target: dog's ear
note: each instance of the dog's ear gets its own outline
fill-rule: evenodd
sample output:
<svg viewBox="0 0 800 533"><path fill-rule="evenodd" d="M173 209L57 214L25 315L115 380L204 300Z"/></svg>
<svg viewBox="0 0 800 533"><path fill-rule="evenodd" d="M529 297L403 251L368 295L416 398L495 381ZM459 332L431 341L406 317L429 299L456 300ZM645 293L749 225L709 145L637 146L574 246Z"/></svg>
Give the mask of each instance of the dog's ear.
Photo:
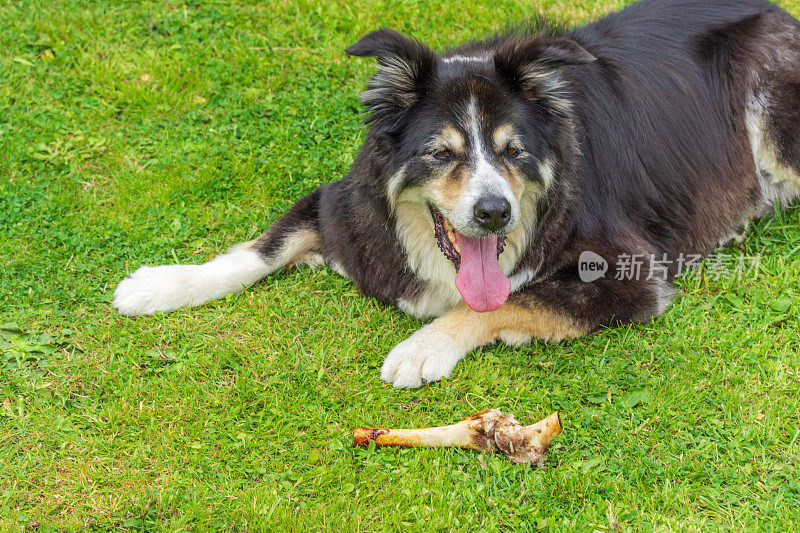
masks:
<svg viewBox="0 0 800 533"><path fill-rule="evenodd" d="M511 40L498 49L494 55L494 63L497 71L528 99L542 98L559 107L568 104L565 91L566 86L561 76L562 69L567 66L588 64L596 60L594 56L573 40L566 37L541 35Z"/></svg>
<svg viewBox="0 0 800 533"><path fill-rule="evenodd" d="M402 112L414 104L425 91L435 71L437 60L435 53L420 42L409 39L394 30L384 28L368 34L345 50L348 54L361 57L377 57L379 68L368 83L367 88L362 94L362 101L369 114L366 122L372 122L380 128L391 130L398 125Z"/></svg>

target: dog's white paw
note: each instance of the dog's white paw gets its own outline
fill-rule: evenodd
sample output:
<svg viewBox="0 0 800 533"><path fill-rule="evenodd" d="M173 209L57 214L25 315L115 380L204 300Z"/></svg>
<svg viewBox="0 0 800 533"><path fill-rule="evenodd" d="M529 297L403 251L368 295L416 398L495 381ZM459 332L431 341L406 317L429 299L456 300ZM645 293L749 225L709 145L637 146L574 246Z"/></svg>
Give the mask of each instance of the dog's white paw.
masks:
<svg viewBox="0 0 800 533"><path fill-rule="evenodd" d="M193 296L191 287L194 271L199 267L192 265L166 265L153 267L141 267L122 281L115 291L113 305L122 315L143 315L172 310L192 305Z"/></svg>
<svg viewBox="0 0 800 533"><path fill-rule="evenodd" d="M385 359L381 371L381 379L399 388L409 388L418 387L426 383L434 382L450 376L457 363L465 355L465 351L448 335L426 327L418 331L410 337L396 346Z"/></svg>
<svg viewBox="0 0 800 533"><path fill-rule="evenodd" d="M236 250L229 253L218 256L211 261L198 265L167 265L152 267L141 267L122 281L115 291L113 305L122 315L142 315L174 310L185 307L197 306L240 290L252 284L273 270L256 251L248 250Z"/></svg>

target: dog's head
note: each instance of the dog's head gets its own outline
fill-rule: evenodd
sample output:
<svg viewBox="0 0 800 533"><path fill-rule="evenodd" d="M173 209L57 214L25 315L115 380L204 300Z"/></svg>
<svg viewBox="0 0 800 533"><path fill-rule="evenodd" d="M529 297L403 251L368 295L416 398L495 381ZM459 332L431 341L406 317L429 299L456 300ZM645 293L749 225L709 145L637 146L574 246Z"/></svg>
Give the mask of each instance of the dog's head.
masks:
<svg viewBox="0 0 800 533"><path fill-rule="evenodd" d="M424 218L442 253L456 268L455 284L466 303L477 312L497 309L509 296L510 284L498 261L506 245L514 248L518 258L535 223L537 202L554 183L552 133L570 113L570 105L560 73L562 67L594 61L594 57L568 37L533 36L507 39L497 46L475 46L475 53L437 55L426 46L385 28L367 35L346 50L354 56L375 56L380 64L362 97L386 173L384 189L389 204L396 212L403 204L405 216Z"/></svg>

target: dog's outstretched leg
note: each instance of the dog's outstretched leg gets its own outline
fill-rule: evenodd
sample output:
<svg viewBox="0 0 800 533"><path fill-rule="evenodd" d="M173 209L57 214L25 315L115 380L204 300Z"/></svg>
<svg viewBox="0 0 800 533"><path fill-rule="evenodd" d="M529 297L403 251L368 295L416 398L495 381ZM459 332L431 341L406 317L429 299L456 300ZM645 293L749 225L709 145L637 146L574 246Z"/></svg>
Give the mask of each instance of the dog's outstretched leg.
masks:
<svg viewBox="0 0 800 533"><path fill-rule="evenodd" d="M144 315L201 305L212 300L237 292L264 277L292 263L322 264L317 218L320 189L317 189L296 204L266 232L254 240L235 246L229 252L201 265L167 265L153 267L143 266L127 277L120 283L114 294L113 306L123 315Z"/></svg>
<svg viewBox="0 0 800 533"><path fill-rule="evenodd" d="M608 324L625 323L645 323L664 312L674 296L674 288L671 281L661 280L622 281L613 279L600 279L595 283L555 280L540 282L531 286L524 292L512 294L504 305L494 311L479 313L468 308L466 304L460 304L433 321L396 346L385 359L381 371L381 379L400 388L416 387L450 376L457 363L472 350L499 340L511 346L524 345L535 339L551 342L580 337ZM562 311L555 307L553 302L560 302Z"/></svg>
<svg viewBox="0 0 800 533"><path fill-rule="evenodd" d="M396 387L405 388L416 387L448 377L458 362L469 352L476 348L493 342L499 338L512 344L529 342L532 337L554 342L583 335L589 330L564 314L541 306L522 305L509 301L499 309L484 313L478 313L461 304L421 329L395 347L386 358L381 370L381 378Z"/></svg>

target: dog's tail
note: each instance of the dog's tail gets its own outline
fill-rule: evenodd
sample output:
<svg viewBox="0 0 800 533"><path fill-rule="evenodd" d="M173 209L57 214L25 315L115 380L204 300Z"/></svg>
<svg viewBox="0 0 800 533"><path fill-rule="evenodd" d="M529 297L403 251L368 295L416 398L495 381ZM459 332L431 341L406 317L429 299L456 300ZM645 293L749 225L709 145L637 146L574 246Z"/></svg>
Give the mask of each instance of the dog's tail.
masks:
<svg viewBox="0 0 800 533"><path fill-rule="evenodd" d="M227 252L201 265L168 265L152 267L143 266L124 279L115 290L113 305L122 315L144 315L200 305L238 291L254 283L260 279L292 263L303 263L315 266L323 263L318 228L318 208L321 189L317 189L296 204L266 232L254 240L237 245Z"/></svg>

